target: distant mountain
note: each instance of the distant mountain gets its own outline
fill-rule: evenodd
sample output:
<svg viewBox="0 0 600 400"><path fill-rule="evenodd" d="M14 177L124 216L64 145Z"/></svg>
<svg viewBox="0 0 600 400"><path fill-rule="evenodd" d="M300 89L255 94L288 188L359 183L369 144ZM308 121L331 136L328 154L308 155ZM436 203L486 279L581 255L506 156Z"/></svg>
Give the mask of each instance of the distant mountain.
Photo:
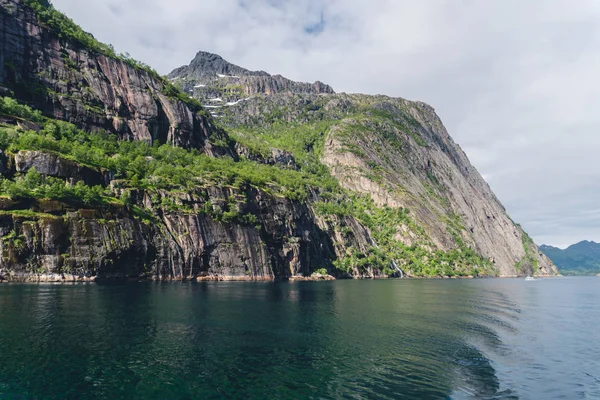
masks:
<svg viewBox="0 0 600 400"><path fill-rule="evenodd" d="M592 241L581 241L563 250L556 247L545 245L540 246L540 250L546 254L556 265L561 273L565 274L580 275L594 275L600 273L600 243L596 243Z"/></svg>

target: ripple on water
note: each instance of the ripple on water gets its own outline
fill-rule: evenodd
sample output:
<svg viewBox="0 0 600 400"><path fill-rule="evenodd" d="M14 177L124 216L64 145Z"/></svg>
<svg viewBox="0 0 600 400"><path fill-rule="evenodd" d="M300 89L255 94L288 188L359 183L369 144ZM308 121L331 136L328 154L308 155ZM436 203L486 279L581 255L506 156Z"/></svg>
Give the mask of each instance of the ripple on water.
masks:
<svg viewBox="0 0 600 400"><path fill-rule="evenodd" d="M599 327L598 286L568 280L540 282L534 287L517 280L442 281L351 281L285 284L176 284L105 286L54 286L12 285L0 287L0 398L88 398L93 399L174 398L410 398L436 399L443 398L511 399L520 398L591 398L600 396L598 377L600 352L596 335Z"/></svg>

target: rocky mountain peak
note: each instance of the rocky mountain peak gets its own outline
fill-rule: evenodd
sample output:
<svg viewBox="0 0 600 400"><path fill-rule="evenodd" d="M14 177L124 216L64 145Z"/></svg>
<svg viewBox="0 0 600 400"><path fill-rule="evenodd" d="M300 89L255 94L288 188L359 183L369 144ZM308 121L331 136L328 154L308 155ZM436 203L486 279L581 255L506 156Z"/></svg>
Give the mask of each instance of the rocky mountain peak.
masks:
<svg viewBox="0 0 600 400"><path fill-rule="evenodd" d="M250 71L231 63L224 59L219 55L214 53L203 51L199 51L189 65L181 67L173 71L169 76L173 75L178 76L182 74L194 75L199 77L204 76L213 76L218 75L235 76L258 75L269 75L263 71Z"/></svg>
<svg viewBox="0 0 600 400"><path fill-rule="evenodd" d="M199 51L189 65L183 66L172 71L168 77L174 84L202 102L205 107L211 110L213 115L219 115L214 109L230 105L234 105L252 96L259 95L269 95L280 93L330 94L335 93L332 87L319 81L312 83L297 82L286 78L280 75L271 75L264 71L252 71L238 66L229 62L219 55L204 51Z"/></svg>

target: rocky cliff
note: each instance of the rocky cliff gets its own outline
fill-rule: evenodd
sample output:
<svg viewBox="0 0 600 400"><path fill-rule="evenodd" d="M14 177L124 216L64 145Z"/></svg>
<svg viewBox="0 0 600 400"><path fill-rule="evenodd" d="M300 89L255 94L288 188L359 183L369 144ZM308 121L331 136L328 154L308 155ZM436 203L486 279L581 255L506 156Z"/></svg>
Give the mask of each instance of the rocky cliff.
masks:
<svg viewBox="0 0 600 400"><path fill-rule="evenodd" d="M324 83L305 84L238 67L213 54L200 52L190 65L174 70L166 80L144 65L116 54L41 0L0 0L0 96L0 280L213 279L258 280L318 278L326 274L338 277L413 276L501 276L535 273L541 275L555 274L555 268L507 213L462 151L449 136L433 109L422 103L377 96L337 94Z"/></svg>
<svg viewBox="0 0 600 400"><path fill-rule="evenodd" d="M407 246L420 245L446 252L459 248L470 248L492 262L499 275L507 276L531 273L554 274L556 270L552 263L531 240L519 225L515 224L483 178L470 163L465 153L451 138L433 108L423 103L381 96L344 94L313 95L309 94L279 94L257 97L221 110L220 122L240 142L251 148L256 148L259 142L273 137L272 144L282 143L281 124L291 130L301 122L307 127L317 127L322 135L313 142L322 141L323 150L319 153L320 160L343 187L354 193L362 193L371 197L375 206L410 210L413 228L406 224L394 233L394 240ZM279 128L271 128L275 114Z"/></svg>
<svg viewBox="0 0 600 400"><path fill-rule="evenodd" d="M57 13L46 15L36 10L40 3L34 1L16 0L0 0L0 46L2 50L0 54L0 85L11 90L16 98L28 103L50 117L71 122L85 130L104 130L116 133L124 139L166 143L192 148L204 149L211 137L220 135L198 105L180 92L173 91L168 82L146 66L128 59L111 55L111 47L91 46L83 32L78 33L76 26ZM62 23L62 31L55 26ZM69 36L66 32L75 32Z"/></svg>
<svg viewBox="0 0 600 400"><path fill-rule="evenodd" d="M296 276L310 276L313 271L323 268L327 270L336 258L336 238L332 237L333 225L316 216L307 205L267 195L263 192L248 187L240 189L213 187L191 193L181 194L177 201L188 206L188 212L174 212L165 207L165 199L172 200L173 194L160 191L141 191L133 193L134 202L149 211L142 219L132 214L130 208L117 205L107 208L96 209L74 208L63 202L44 200L4 203L0 215L1 256L0 263L0 279L15 281L65 281L153 279L160 280L262 280L287 279ZM215 214L204 210L208 198L212 208L226 208L229 201L237 201L244 213L257 216L251 223L236 221L226 222L215 218ZM353 236L352 244L364 249L370 245L368 232L352 218L336 221L336 226L345 226ZM18 211L26 207L28 211Z"/></svg>

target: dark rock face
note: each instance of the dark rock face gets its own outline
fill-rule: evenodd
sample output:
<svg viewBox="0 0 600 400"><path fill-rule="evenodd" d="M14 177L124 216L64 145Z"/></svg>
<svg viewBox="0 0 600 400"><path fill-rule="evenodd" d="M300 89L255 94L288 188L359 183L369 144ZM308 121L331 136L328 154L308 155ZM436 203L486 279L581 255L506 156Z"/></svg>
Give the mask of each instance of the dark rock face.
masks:
<svg viewBox="0 0 600 400"><path fill-rule="evenodd" d="M0 276L12 281L54 281L95 279L218 280L263 280L286 279L296 275L307 275L319 268L331 269L331 263L346 247L331 234L336 227L318 219L307 205L271 196L252 188L242 191L212 187L203 193L183 194L175 201L186 204L195 211L190 213L170 212L160 206L162 199L171 195L158 191L136 193L137 203L153 210L154 220L144 222L134 218L127 209L95 210L78 210L54 216L46 214L29 217L10 215L9 211L0 215ZM256 226L247 223L219 221L201 211L209 201L214 208L226 204L230 198L246 198L239 211L255 215L258 222ZM346 244L365 249L370 243L368 232L352 218L336 223L352 231L354 239ZM33 209L49 210L50 204L31 204Z"/></svg>
<svg viewBox="0 0 600 400"><path fill-rule="evenodd" d="M204 149L211 136L222 136L209 119L193 111L187 104L165 95L165 85L159 77L118 59L92 53L75 42L61 39L58 33L46 27L38 21L33 10L21 0L0 0L0 85L13 91L17 99L24 101L43 111L46 116L71 122L85 130L104 130L115 133L124 139L168 143L189 148Z"/></svg>

